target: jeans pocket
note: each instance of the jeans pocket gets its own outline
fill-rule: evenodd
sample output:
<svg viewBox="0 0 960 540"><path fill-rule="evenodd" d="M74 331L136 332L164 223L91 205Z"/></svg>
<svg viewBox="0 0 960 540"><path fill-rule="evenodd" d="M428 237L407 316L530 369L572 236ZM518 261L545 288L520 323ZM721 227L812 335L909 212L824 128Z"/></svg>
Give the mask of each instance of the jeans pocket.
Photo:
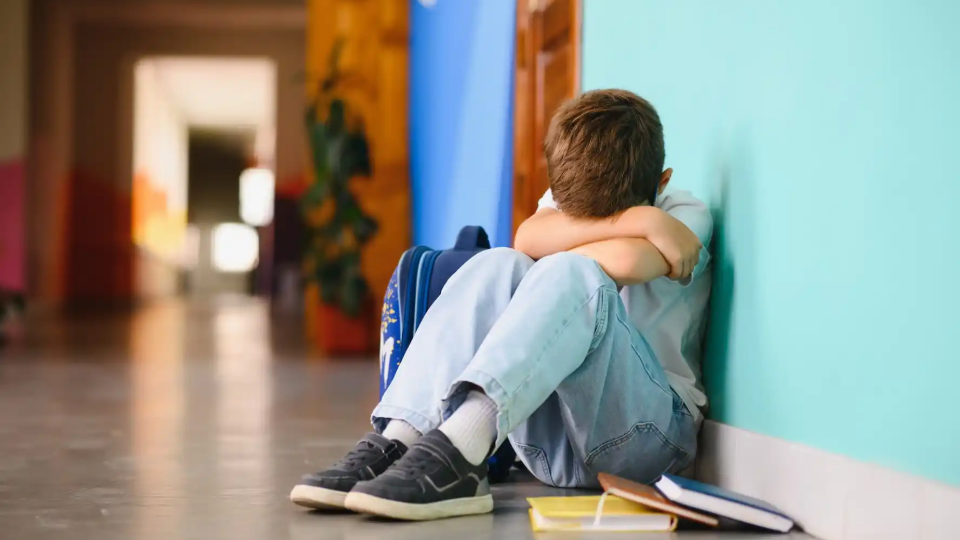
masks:
<svg viewBox="0 0 960 540"><path fill-rule="evenodd" d="M595 474L602 472L618 476L644 484L649 484L656 480L661 474L675 472L687 459L687 452L669 440L663 432L652 422L643 422L635 425L626 433L601 445L590 453L585 460L586 467Z"/></svg>
<svg viewBox="0 0 960 540"><path fill-rule="evenodd" d="M534 476L539 480L550 485L557 485L552 477L550 470L550 464L545 452L539 448L531 445L510 441L517 452L518 456Z"/></svg>

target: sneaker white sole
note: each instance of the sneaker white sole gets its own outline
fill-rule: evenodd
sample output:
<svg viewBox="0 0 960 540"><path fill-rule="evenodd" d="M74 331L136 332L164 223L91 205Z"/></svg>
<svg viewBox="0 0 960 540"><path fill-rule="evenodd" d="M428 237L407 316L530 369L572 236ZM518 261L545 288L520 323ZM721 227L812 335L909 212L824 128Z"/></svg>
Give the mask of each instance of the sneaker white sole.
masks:
<svg viewBox="0 0 960 540"><path fill-rule="evenodd" d="M351 492L346 498L345 505L347 509L357 512L364 513L401 520L420 521L488 513L493 510L493 497L489 494L477 497L462 498L423 504L408 503L389 500L363 493Z"/></svg>
<svg viewBox="0 0 960 540"><path fill-rule="evenodd" d="M290 500L297 505L314 509L344 509L347 493L308 485L296 485L291 492L290 496Z"/></svg>

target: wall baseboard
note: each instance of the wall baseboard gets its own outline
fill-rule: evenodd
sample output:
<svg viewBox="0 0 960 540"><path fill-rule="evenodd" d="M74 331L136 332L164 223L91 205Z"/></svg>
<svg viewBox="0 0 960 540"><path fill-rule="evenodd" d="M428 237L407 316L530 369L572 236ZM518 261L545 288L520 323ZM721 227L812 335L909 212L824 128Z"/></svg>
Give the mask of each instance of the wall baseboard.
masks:
<svg viewBox="0 0 960 540"><path fill-rule="evenodd" d="M703 423L696 476L707 482L768 501L792 516L807 533L823 540L910 540L944 540L960 538L960 488L895 471L810 447L707 420Z"/></svg>

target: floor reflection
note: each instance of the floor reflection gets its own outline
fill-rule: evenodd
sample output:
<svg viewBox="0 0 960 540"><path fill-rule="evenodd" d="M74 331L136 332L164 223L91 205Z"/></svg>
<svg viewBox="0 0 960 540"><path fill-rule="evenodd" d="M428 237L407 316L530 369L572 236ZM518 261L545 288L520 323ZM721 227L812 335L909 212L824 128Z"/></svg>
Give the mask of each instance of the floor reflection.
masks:
<svg viewBox="0 0 960 540"><path fill-rule="evenodd" d="M185 507L186 478L181 464L185 457L184 440L184 418L186 414L185 336L186 308L182 303L170 303L135 312L130 321L130 383L131 389L129 417L130 435L130 455L134 465L132 500L140 502L135 507L135 538L151 538L174 532L182 526Z"/></svg>
<svg viewBox="0 0 960 540"><path fill-rule="evenodd" d="M563 494L516 473L513 483L494 487L495 514L419 524L386 522L349 514L327 515L307 512L287 502L288 491L300 475L335 462L369 427L369 413L378 398L377 361L321 360L304 347L300 322L271 319L267 304L248 298L229 298L203 303L168 302L150 305L132 313L76 317L69 320L33 319L22 341L0 351L0 538L92 540L251 539L469 539L531 538L525 497ZM579 536L564 533L564 540Z"/></svg>
<svg viewBox="0 0 960 540"><path fill-rule="evenodd" d="M266 302L248 298L225 298L201 303L173 301L154 304L127 314L110 313L30 320L25 337L0 351L0 518L5 538L42 538L69 534L71 538L248 538L287 537L289 519L303 516L285 500L291 485L301 474L339 457L367 428L367 418L377 393L376 361L320 360L304 346L299 321L272 320Z"/></svg>

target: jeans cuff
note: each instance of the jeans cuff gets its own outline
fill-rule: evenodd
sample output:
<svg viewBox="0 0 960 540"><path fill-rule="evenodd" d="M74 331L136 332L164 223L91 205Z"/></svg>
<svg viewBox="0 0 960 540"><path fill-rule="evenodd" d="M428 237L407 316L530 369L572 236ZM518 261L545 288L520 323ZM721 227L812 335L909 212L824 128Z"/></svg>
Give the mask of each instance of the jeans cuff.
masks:
<svg viewBox="0 0 960 540"><path fill-rule="evenodd" d="M510 430L509 405L510 399L505 390L495 378L484 372L469 368L451 384L443 401L444 418L448 417L447 410L457 400L455 399L466 391L465 385L469 384L480 388L497 406L497 437L494 448L499 448L506 440Z"/></svg>
<svg viewBox="0 0 960 540"><path fill-rule="evenodd" d="M391 419L398 419L407 422L423 435L437 428L439 425L422 414L408 409L391 405L386 405L381 403L376 406L371 415L371 422L377 433L382 433Z"/></svg>

